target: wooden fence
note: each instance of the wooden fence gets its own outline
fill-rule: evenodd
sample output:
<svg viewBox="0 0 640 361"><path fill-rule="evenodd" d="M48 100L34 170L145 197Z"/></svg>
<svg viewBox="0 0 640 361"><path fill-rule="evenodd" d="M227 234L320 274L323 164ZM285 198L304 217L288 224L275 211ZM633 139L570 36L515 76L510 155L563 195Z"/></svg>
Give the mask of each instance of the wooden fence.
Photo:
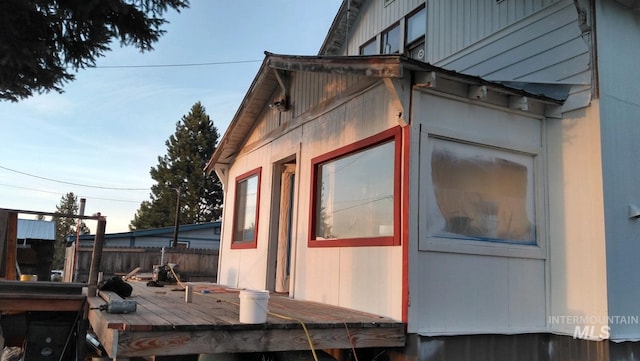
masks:
<svg viewBox="0 0 640 361"><path fill-rule="evenodd" d="M123 248L103 248L100 269L105 279L114 275L120 275L128 273L137 267L141 268L140 273L151 273L154 266L160 264L162 256L162 248L156 247L138 248L121 247ZM218 250L206 249L178 248L164 248L164 264L170 263L177 264L180 277L186 281L216 281L218 261ZM78 251L78 282L87 282L92 254L92 248L82 247ZM71 280L75 251L74 247L68 247L66 251L65 264L65 281Z"/></svg>

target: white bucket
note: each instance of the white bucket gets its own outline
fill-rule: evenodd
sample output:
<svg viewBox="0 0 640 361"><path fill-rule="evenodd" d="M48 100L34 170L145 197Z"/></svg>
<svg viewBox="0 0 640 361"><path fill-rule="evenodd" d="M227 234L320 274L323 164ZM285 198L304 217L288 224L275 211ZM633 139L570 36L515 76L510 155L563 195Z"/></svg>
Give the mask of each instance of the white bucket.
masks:
<svg viewBox="0 0 640 361"><path fill-rule="evenodd" d="M267 307L269 296L269 292L260 290L241 290L239 296L240 301L239 312L239 320L241 323L254 324L265 323L267 315Z"/></svg>

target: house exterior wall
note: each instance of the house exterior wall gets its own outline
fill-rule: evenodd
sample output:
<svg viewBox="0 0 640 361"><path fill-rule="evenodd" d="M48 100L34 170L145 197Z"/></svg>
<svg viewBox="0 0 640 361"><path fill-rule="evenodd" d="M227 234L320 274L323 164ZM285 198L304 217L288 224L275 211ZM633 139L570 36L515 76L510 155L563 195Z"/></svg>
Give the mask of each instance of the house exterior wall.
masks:
<svg viewBox="0 0 640 361"><path fill-rule="evenodd" d="M364 44L392 25L398 22L402 18L425 2L424 0L395 0L390 2L383 0L373 0L364 2L359 18L354 25L352 29L349 29L349 39L347 49L343 49L342 55L358 55L360 46Z"/></svg>
<svg viewBox="0 0 640 361"><path fill-rule="evenodd" d="M637 185L640 174L636 155L640 149L640 128L637 123L640 118L640 100L638 96L638 87L640 76L635 70L640 51L636 45L640 40L640 25L637 12L612 0L596 2L598 58L601 130L605 223L609 314L620 316L640 314L640 279L637 275L637 256L640 252L640 222L629 219L628 206L640 204L640 190ZM611 325L611 337L615 340L640 339L640 325L634 323L624 324L619 322Z"/></svg>
<svg viewBox="0 0 640 361"><path fill-rule="evenodd" d="M409 225L411 244L409 258L410 299L408 332L423 335L449 335L453 334L538 332L546 330L547 288L546 260L547 243L544 220L538 218L538 245L519 247L482 241L473 241L461 246L461 239L448 239L445 245L431 244L427 234L427 207L436 201L425 186L431 179L429 169L430 158L425 150L434 135L506 148L529 150L538 154L536 173L544 170L542 119L508 111L481 106L465 100L455 100L415 90L413 97L411 133L412 133L411 172L412 205ZM544 181L537 181L537 186L544 194ZM544 214L543 204L539 204L538 214Z"/></svg>
<svg viewBox="0 0 640 361"><path fill-rule="evenodd" d="M591 106L563 114L563 119L550 119L546 122L549 196L549 236L550 304L548 321L551 332L573 336L577 325L592 325L596 331L589 338L606 338L606 335L600 332L603 326L607 326L607 294L605 236L603 202L602 167L598 101L594 100ZM588 317L591 322L569 322L561 316L576 317Z"/></svg>
<svg viewBox="0 0 640 361"><path fill-rule="evenodd" d="M297 189L294 196L292 273L290 295L297 298L357 309L398 319L402 319L402 246L358 247L308 247L311 185L311 159L397 126L397 115L393 114L388 88L381 82L360 88L353 94L349 93L351 84L359 88L360 83L354 83L353 78L300 73L292 78L292 104L307 104L307 111L294 118L279 132L271 133L261 139L254 133L230 166L225 199L223 232L218 282L231 286L264 289L268 285L269 249L274 243L272 228L279 216L270 214L275 202L273 195L280 185L274 183L274 165L283 160L295 156ZM236 177L261 166L258 236L257 247L248 249L230 249L233 221L233 203ZM311 86L308 94L304 94L306 81L334 95L333 100ZM254 129L262 129L270 117L264 115ZM309 99L315 97L320 104L315 104Z"/></svg>

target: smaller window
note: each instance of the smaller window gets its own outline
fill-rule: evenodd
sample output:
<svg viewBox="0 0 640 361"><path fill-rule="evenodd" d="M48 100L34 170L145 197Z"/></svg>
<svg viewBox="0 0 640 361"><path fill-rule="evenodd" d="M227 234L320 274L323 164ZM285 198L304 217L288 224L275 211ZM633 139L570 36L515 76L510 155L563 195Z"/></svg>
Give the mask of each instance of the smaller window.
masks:
<svg viewBox="0 0 640 361"><path fill-rule="evenodd" d="M369 41L361 46L359 54L362 55L374 55L377 53L376 50L376 39L374 38Z"/></svg>
<svg viewBox="0 0 640 361"><path fill-rule="evenodd" d="M418 60L425 61L425 48L426 22L427 22L426 15L426 8L423 8L412 14L407 18L406 25L406 44L407 55L412 58Z"/></svg>
<svg viewBox="0 0 640 361"><path fill-rule="evenodd" d="M399 53L400 49L400 27L398 23L381 34L381 46L380 53L385 54L390 54Z"/></svg>
<svg viewBox="0 0 640 361"><path fill-rule="evenodd" d="M239 176L236 179L233 226L233 232L231 249L253 248L257 247L258 213L261 168L258 168L254 170Z"/></svg>

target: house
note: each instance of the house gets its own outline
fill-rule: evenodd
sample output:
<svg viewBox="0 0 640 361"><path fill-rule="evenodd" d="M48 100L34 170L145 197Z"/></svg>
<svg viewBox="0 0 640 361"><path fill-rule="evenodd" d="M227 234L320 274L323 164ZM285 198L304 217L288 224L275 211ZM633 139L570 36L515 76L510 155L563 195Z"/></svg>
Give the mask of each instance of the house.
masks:
<svg viewBox="0 0 640 361"><path fill-rule="evenodd" d="M115 233L105 234L104 247L171 247L172 245L175 227L164 227L158 228ZM218 249L219 245L221 222L215 221L196 224L179 225L177 239L178 247L190 248L213 249ZM95 235L80 235L80 246L93 244ZM70 237L70 241L74 241L76 237Z"/></svg>
<svg viewBox="0 0 640 361"><path fill-rule="evenodd" d="M56 223L52 221L21 219L17 219L17 247L16 252L18 265L22 274L35 275L42 281L46 281L50 280L50 274L54 253L54 245L56 237Z"/></svg>
<svg viewBox="0 0 640 361"><path fill-rule="evenodd" d="M626 360L640 350L640 277L635 277L635 263L640 254L639 189L640 170L634 157L640 150L640 99L637 94L640 75L633 71L640 38L640 2L629 0L463 0L455 2L443 0L344 0L317 57L267 54L262 65L205 171L217 173L225 188L218 282L235 287L266 289L296 298L352 308L402 320L407 325L408 343L402 357L424 360L550 360L583 359Z"/></svg>

